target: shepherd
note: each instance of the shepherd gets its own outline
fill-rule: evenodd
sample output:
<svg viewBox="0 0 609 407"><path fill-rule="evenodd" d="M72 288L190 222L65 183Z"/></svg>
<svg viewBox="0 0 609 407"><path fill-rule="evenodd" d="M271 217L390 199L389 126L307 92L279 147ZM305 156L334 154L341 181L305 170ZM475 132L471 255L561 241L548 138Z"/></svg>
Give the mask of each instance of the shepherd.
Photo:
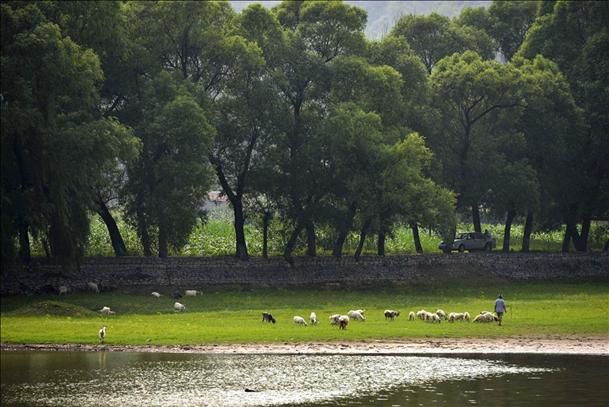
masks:
<svg viewBox="0 0 609 407"><path fill-rule="evenodd" d="M503 315L506 311L506 305L504 300L501 294L499 294L495 302L495 311L497 315L498 321L498 325L501 326L502 324L502 317Z"/></svg>

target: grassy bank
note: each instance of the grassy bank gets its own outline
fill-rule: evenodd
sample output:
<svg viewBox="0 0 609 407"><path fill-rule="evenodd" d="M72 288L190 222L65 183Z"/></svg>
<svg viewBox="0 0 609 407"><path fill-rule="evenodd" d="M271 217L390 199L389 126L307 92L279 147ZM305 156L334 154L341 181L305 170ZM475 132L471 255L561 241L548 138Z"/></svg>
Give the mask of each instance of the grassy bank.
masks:
<svg viewBox="0 0 609 407"><path fill-rule="evenodd" d="M105 293L99 295L77 294L61 297L62 304L56 306L48 301L57 301L59 297L2 297L1 337L2 343L97 343L96 332L103 323L108 327L107 343L120 345L155 344L161 345L180 344L284 342L414 338L574 335L596 335L609 334L609 283L489 283L477 287L442 285L431 286L409 286L372 290L350 291L294 290L263 289L251 291L207 292L202 296L181 299L188 309L185 313L174 313L172 307L174 300L167 296L157 299L148 296ZM491 324L457 323L429 324L419 320L412 322L407 320L407 312L424 308L428 310L465 311L475 314L483 310L492 310L495 295L499 290L503 293L510 308L502 327ZM353 321L345 332L328 325L328 316L335 313L343 313L356 308L366 309L367 322ZM300 327L292 323L292 316L300 315L307 319L311 311L315 311L321 321L317 327ZM111 317L91 316L88 311L99 309L106 304L118 313ZM394 321L385 321L382 311L387 308L399 309L403 314ZM261 316L262 311L271 311L278 321L276 325L262 324Z"/></svg>

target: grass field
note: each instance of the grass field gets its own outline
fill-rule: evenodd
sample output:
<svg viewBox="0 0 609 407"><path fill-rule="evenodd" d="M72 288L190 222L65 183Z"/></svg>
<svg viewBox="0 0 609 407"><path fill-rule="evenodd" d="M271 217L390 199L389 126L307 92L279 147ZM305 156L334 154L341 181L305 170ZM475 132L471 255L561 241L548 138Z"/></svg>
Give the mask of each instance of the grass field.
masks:
<svg viewBox="0 0 609 407"><path fill-rule="evenodd" d="M167 296L156 299L150 296L107 293L98 294L73 294L61 297L61 304L48 303L59 300L57 296L7 296L2 298L1 313L1 342L6 343L97 343L97 329L106 324L108 331L106 343L120 345L154 344L159 345L186 344L290 342L412 338L583 335L609 334L609 283L485 283L475 287L437 282L433 285L393 287L386 289L349 291L268 289L247 291L208 292L201 296L181 299L188 309L185 313L175 313L172 307L174 300ZM509 307L503 326L460 322L435 324L407 320L408 311L416 311L422 308L432 311L441 308L448 312L467 311L474 315L483 310L492 310L495 295L502 291ZM366 309L367 322L352 321L345 332L328 324L328 315L359 308ZM311 311L315 311L320 321L318 326L300 327L291 322L294 315L300 315L307 319ZM403 314L394 321L385 321L382 311L387 308L398 309ZM116 316L102 317L90 313L106 305L116 310ZM262 311L271 311L278 322L274 325L261 323Z"/></svg>

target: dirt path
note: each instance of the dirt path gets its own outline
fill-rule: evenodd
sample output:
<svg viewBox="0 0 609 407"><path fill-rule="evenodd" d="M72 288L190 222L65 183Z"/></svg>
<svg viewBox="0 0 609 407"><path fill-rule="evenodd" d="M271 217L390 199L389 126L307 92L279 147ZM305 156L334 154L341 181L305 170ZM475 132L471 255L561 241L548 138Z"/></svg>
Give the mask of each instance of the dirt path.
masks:
<svg viewBox="0 0 609 407"><path fill-rule="evenodd" d="M524 353L583 354L609 356L609 334L601 336L563 336L488 338L440 338L391 341L387 340L376 340L352 342L322 342L251 344L219 344L163 346L145 345L102 345L68 344L1 344L1 350L34 350L79 351L156 352L181 353L248 353L257 354L264 353L287 354L431 354L465 353L472 354Z"/></svg>

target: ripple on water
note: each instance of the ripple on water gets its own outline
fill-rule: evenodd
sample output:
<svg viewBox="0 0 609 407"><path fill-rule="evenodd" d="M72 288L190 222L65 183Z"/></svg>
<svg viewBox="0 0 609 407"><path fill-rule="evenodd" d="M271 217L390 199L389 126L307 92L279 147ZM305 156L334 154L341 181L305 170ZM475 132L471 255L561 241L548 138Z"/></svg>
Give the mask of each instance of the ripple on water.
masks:
<svg viewBox="0 0 609 407"><path fill-rule="evenodd" d="M289 404L325 403L342 400L349 404L359 397L376 396L386 400L385 393L406 385L424 385L431 382L509 374L530 374L548 370L515 366L499 361L433 357L400 356L308 355L193 355L192 359L137 361L112 369L63 369L40 381L29 384L3 384L3 404L35 404L73 406L140 406L144 400L146 405L179 406L183 405L220 407L227 406L267 406ZM428 385L428 391L438 392L434 386Z"/></svg>

